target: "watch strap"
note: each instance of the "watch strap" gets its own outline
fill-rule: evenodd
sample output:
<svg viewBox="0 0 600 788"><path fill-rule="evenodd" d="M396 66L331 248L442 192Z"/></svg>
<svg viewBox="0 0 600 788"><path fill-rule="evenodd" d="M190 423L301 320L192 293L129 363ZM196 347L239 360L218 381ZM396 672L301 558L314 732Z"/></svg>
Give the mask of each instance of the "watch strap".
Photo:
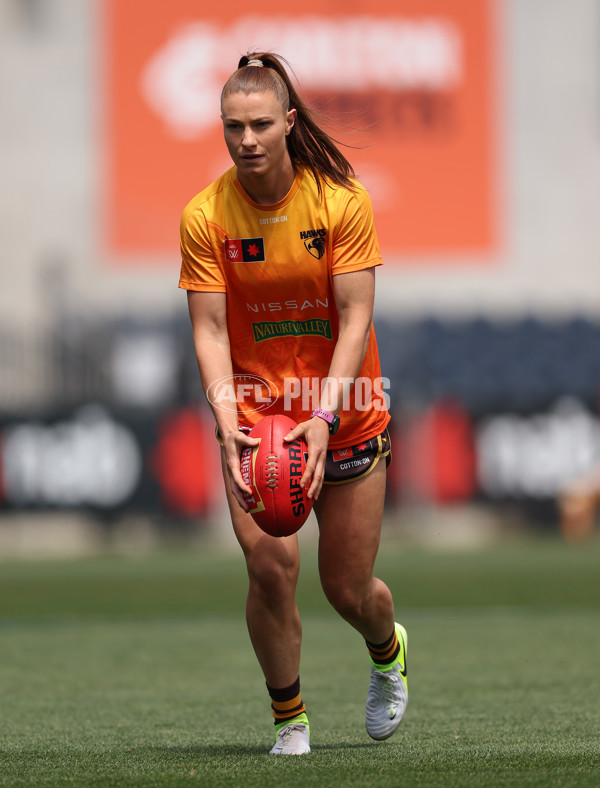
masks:
<svg viewBox="0 0 600 788"><path fill-rule="evenodd" d="M311 413L311 418L316 416L326 421L330 425L334 423L335 418L334 414L324 410L320 409L316 409Z"/></svg>
<svg viewBox="0 0 600 788"><path fill-rule="evenodd" d="M329 429L330 434L332 435L336 433L339 427L340 423L340 418L336 415L324 410L320 409L315 409L311 415L311 418L316 416L322 419L327 422Z"/></svg>

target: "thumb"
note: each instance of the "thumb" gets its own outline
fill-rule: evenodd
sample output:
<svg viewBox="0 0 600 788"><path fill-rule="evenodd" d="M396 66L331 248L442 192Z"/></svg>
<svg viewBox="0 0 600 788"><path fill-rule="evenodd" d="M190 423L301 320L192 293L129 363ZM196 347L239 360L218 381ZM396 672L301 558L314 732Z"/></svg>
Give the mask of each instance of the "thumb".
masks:
<svg viewBox="0 0 600 788"><path fill-rule="evenodd" d="M303 428L299 425L294 428L286 435L284 436L283 440L286 442L291 442L295 440L303 434Z"/></svg>

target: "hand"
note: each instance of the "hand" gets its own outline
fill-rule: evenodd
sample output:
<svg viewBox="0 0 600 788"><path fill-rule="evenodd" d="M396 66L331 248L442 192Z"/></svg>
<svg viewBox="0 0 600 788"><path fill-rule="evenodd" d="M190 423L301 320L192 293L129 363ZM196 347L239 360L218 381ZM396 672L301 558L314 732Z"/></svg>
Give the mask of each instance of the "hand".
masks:
<svg viewBox="0 0 600 788"><path fill-rule="evenodd" d="M308 456L305 471L300 481L302 488L309 484L308 497L317 500L324 481L326 455L329 441L329 426L324 420L318 417L313 417L308 420L300 423L284 437L284 441L291 442L302 436L306 440L308 448Z"/></svg>
<svg viewBox="0 0 600 788"><path fill-rule="evenodd" d="M244 497L244 493L252 495L252 490L243 480L240 469L240 459L242 451L245 447L254 447L260 442L255 438L250 437L239 430L234 430L228 434L223 441L223 445L225 453L225 458L231 490L236 499L244 511L248 511L249 507Z"/></svg>

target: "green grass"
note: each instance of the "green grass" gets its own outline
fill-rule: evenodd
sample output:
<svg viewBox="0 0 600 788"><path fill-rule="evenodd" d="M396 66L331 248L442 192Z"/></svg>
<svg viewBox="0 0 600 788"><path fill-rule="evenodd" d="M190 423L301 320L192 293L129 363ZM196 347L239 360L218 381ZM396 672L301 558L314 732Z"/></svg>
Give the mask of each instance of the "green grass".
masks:
<svg viewBox="0 0 600 788"><path fill-rule="evenodd" d="M569 547L551 540L516 543L474 552L442 553L410 548L388 537L379 557L378 572L390 583L396 599L398 615L409 631L410 705L397 736L384 743L371 742L364 729L364 708L369 668L361 639L326 606L315 573L314 547L306 545L299 596L304 626L302 685L311 720L312 755L301 758L274 758L267 755L273 735L268 698L246 634L244 619L245 570L237 554L209 549L128 558L115 556L65 562L0 563L0 786L317 786L321 788L352 786L597 786L600 782L600 543Z"/></svg>

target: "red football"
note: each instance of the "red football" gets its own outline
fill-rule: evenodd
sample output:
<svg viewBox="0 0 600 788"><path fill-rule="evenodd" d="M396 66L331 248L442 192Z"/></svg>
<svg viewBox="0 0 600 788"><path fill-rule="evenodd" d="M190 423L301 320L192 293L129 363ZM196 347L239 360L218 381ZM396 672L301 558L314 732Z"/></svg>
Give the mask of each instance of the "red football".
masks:
<svg viewBox="0 0 600 788"><path fill-rule="evenodd" d="M284 443L283 439L297 424L285 414L263 417L250 432L250 436L261 440L257 446L244 448L241 455L241 473L244 480L253 491L252 495L245 495L250 514L261 529L270 535L279 537L294 534L304 524L312 508L312 500L307 498L307 489L300 488L300 481L305 469L307 454L307 445L303 438L289 443Z"/></svg>

